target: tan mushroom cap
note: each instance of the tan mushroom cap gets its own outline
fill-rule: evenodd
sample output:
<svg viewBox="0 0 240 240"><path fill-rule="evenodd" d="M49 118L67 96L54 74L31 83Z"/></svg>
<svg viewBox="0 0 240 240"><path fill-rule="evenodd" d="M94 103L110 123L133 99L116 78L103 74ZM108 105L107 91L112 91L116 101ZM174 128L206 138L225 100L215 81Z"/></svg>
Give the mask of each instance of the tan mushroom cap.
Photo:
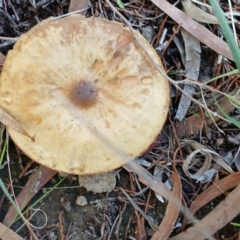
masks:
<svg viewBox="0 0 240 240"><path fill-rule="evenodd" d="M11 115L20 123L27 133L34 137L35 141L9 128L8 133L19 148L35 161L50 168L60 171L75 174L87 174L108 171L116 168L142 154L154 140L161 130L167 116L169 101L169 88L167 80L161 76L140 48L135 42L131 32L119 23L99 18L85 18L79 15L72 15L68 17L56 20L48 19L43 21L21 36L15 45L13 50L8 53L2 72L0 82L0 106ZM159 58L153 48L137 31L136 33L140 41L155 61L161 66Z"/></svg>

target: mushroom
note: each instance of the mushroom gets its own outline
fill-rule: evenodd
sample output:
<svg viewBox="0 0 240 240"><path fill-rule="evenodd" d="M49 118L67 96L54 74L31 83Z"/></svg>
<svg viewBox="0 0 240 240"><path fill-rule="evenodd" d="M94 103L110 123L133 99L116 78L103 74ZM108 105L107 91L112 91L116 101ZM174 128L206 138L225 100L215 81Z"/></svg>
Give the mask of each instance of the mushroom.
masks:
<svg viewBox="0 0 240 240"><path fill-rule="evenodd" d="M100 18L85 18L80 15L72 15L65 18L55 20L52 18L44 20L19 38L14 47L7 55L3 68L0 80L0 106L22 125L23 129L30 135L34 137L35 141L28 137L12 129L7 129L10 136L15 143L24 153L37 162L55 170L73 174L88 174L104 172L117 168L143 153L154 140L161 130L166 119L169 103L169 88L167 80L163 78L138 44L136 44L130 30L124 27L120 23ZM138 32L134 31L139 40L151 57L161 66L161 61L152 47ZM127 157L123 158L120 153L124 153Z"/></svg>

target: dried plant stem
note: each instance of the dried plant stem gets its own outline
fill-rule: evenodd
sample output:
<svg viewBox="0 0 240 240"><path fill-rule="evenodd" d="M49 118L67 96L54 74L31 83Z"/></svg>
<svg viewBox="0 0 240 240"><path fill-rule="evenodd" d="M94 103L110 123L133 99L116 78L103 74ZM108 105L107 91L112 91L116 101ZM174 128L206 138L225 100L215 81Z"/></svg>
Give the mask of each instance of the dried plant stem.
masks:
<svg viewBox="0 0 240 240"><path fill-rule="evenodd" d="M7 40L16 41L18 40L18 37L13 38L11 37L6 37L0 36L0 40L4 40L9 41Z"/></svg>

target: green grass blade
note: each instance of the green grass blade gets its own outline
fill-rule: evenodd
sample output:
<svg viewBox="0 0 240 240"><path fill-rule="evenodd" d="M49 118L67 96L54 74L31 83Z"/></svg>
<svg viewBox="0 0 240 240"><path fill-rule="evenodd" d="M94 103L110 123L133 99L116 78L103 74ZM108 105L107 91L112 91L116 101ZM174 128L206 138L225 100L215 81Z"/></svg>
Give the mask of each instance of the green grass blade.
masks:
<svg viewBox="0 0 240 240"><path fill-rule="evenodd" d="M238 223L231 223L233 226L240 227L240 224Z"/></svg>
<svg viewBox="0 0 240 240"><path fill-rule="evenodd" d="M25 221L24 219L25 219L22 213L19 209L18 207L12 198L5 186L0 177L0 186L5 195L12 204L22 219Z"/></svg>
<svg viewBox="0 0 240 240"><path fill-rule="evenodd" d="M240 73L240 70L236 69L233 70L224 74L222 74L207 81L205 84L208 84L212 82L221 78L230 76L231 75Z"/></svg>
<svg viewBox="0 0 240 240"><path fill-rule="evenodd" d="M223 13L222 9L221 9L217 0L209 0L210 3L214 10L215 15L217 18L224 35L229 46L233 56L238 69L240 70L240 53L239 48L233 36L233 35L232 31L227 22Z"/></svg>
<svg viewBox="0 0 240 240"><path fill-rule="evenodd" d="M7 147L7 142L5 139L2 151L0 157L0 165L1 167L2 163Z"/></svg>
<svg viewBox="0 0 240 240"><path fill-rule="evenodd" d="M229 121L233 124L239 128L240 128L240 122L228 115L222 108L218 103L216 99L214 93L213 96L215 103L217 106L222 115Z"/></svg>
<svg viewBox="0 0 240 240"><path fill-rule="evenodd" d="M125 7L121 0L117 0L117 4L121 9L125 9Z"/></svg>

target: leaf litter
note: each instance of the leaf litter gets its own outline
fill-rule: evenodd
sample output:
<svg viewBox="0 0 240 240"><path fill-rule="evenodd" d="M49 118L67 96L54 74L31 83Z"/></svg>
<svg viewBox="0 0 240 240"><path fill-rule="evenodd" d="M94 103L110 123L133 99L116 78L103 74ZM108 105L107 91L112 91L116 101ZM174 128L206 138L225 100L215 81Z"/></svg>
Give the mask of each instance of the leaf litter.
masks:
<svg viewBox="0 0 240 240"><path fill-rule="evenodd" d="M237 198L239 198L239 185L237 173L233 173L232 170L215 151L209 150L204 146L195 141L190 140L186 140L188 144L192 147L192 153L190 152L191 157L187 160L186 154L181 151L174 161L183 166L188 162L189 163L185 168L185 176L178 168L169 166L173 173L167 175L168 181L172 182L173 189L171 191L163 184L161 180L154 177L145 169L134 162L123 166L131 173L133 171L138 175L139 181L150 188L156 193L164 197L169 201L165 216L155 234L152 234L152 239L167 239L170 235L177 219L180 209L183 210L180 204L183 194L181 190L185 183L182 179L187 179L187 176L193 176L189 171L189 165L196 155L195 151L206 156L208 162L201 173L196 180L200 181L203 176L210 170L211 160L216 161L219 165L214 164L219 173L225 177L220 180L215 182L211 177L207 177L208 182L213 181L211 186L205 190L202 188L202 193L197 196L192 203L197 203L196 211L192 211L192 215L200 208L216 197L233 188L236 187L214 210L201 220L197 222L185 232L175 236L171 239L204 239L207 235L210 239L213 234L230 221L239 213L236 209L240 209L238 205ZM192 34L199 40L216 50L225 57L232 57L226 44L208 31L200 25L195 23L181 12L175 7L171 6L166 2L162 2L161 6L174 20L178 18L178 23L182 24L185 29ZM202 127L204 122L209 126L215 127L212 119L204 118L202 110L192 115L188 113L188 115L184 114L182 116L183 121L176 124L176 126L171 125L162 132L166 134L165 130L171 128L172 134L168 133L167 143L169 141L170 150L174 151L177 143L177 136L182 138L201 134L200 140L211 144L206 137L202 139ZM165 164L169 162L169 152L165 155L163 146L160 141L159 145L163 148L160 152L158 147L153 151L144 156L144 160L149 162L152 165L145 164L149 169L157 163L162 165L161 160L165 160ZM30 197L25 199L18 197L19 201L27 203L40 188L54 176L57 172L51 172L45 175L40 174L38 181L40 182L39 188L32 192ZM107 17L106 10L107 4L103 5L100 0L95 10L99 16ZM225 97L219 102L228 114L235 108ZM129 22L136 25L135 15L131 18L129 11L131 4L127 4L124 10ZM30 178L28 186L24 187L28 193L32 187L37 183ZM144 219L137 215L139 230L145 226ZM7 219L11 220L15 217L11 217L7 214L4 221L7 226ZM215 132L205 128L206 131L210 131L212 136L218 135ZM146 231L142 229L146 237L150 238ZM84 7L88 6L88 1L84 1ZM140 10L136 17L142 17ZM89 233L93 238L97 233ZM215 116L214 117L215 122L220 119ZM198 197L202 199L201 203L198 203ZM19 196L24 196L24 192L21 192ZM185 208L186 216L190 217ZM113 17L118 14L115 10ZM203 161L199 161L200 168ZM198 94L193 92L192 97ZM190 212L195 207L190 207ZM93 12L93 6L91 6L91 12ZM74 5L73 0L70 6ZM154 14L161 14L159 11ZM72 7L71 11L76 10ZM161 1L152 1L158 3ZM205 34L205 40L202 34ZM193 56L190 62L194 60ZM229 176L227 172L232 173ZM144 8L146 12L149 10ZM62 236L64 234L61 229ZM190 219L192 220L191 214Z"/></svg>

